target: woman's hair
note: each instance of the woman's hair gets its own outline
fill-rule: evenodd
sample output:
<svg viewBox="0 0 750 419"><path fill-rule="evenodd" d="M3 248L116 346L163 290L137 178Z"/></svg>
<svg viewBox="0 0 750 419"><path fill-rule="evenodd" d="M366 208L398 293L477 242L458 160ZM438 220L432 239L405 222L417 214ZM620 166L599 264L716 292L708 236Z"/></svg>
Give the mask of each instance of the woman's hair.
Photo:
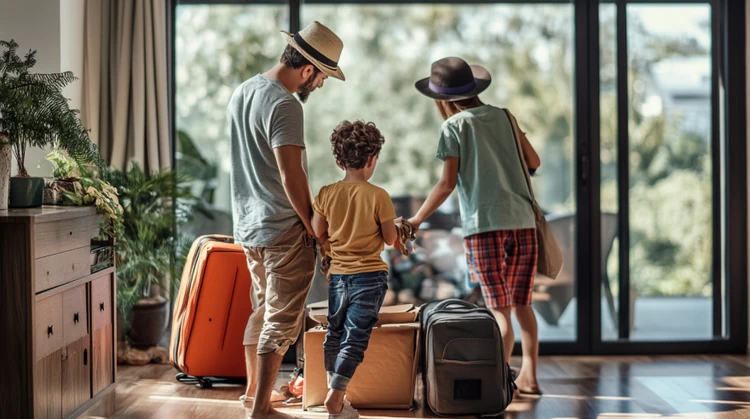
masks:
<svg viewBox="0 0 750 419"><path fill-rule="evenodd" d="M360 169L364 168L371 157L379 154L385 141L383 136L374 123L370 122L357 121L351 122L347 121L343 121L336 128L331 136L332 149L337 162L343 169Z"/></svg>
<svg viewBox="0 0 750 419"><path fill-rule="evenodd" d="M464 110L476 107L483 105L478 96L472 97L472 98L455 101L450 101L434 100L443 119L446 120L452 116Z"/></svg>

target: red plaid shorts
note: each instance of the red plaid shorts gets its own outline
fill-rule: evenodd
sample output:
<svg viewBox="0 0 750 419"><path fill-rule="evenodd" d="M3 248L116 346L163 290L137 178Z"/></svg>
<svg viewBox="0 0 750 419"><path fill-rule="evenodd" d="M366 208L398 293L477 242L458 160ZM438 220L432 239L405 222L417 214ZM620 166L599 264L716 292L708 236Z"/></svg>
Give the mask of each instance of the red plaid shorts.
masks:
<svg viewBox="0 0 750 419"><path fill-rule="evenodd" d="M518 305L531 305L533 283L536 272L538 253L536 229L520 229L518 230L504 230L482 233L470 236L465 239L467 262L472 282L480 284L484 299L487 306L493 308L499 308Z"/></svg>

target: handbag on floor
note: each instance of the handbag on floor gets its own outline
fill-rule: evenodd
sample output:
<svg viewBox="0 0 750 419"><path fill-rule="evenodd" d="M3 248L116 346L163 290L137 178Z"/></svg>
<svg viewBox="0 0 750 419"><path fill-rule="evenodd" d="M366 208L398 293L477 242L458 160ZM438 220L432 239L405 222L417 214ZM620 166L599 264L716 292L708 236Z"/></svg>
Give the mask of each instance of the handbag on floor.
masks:
<svg viewBox="0 0 750 419"><path fill-rule="evenodd" d="M179 293L175 301L169 354L171 364L180 371L175 378L180 382L197 384L201 388L209 388L216 383L241 383L246 381L245 359L243 342L245 328L252 310L249 297L251 285L251 279L245 254L241 246L235 243L231 236L214 235L199 237L193 244L187 258L181 279Z"/></svg>
<svg viewBox="0 0 750 419"><path fill-rule="evenodd" d="M497 322L490 311L461 300L452 299L430 303L421 312L422 335L424 344L423 359L423 376L425 384L425 400L432 411L439 416L471 415L496 416L502 413L512 401L515 387L509 366L505 358L502 337Z"/></svg>
<svg viewBox="0 0 750 419"><path fill-rule="evenodd" d="M516 143L519 156L526 180L530 195L531 195L533 212L535 217L538 247L538 253L537 272L550 278L555 279L559 274L563 265L563 256L558 244L535 198L527 164L522 152L521 133L516 120L509 111L505 109L507 115L512 126L514 136Z"/></svg>

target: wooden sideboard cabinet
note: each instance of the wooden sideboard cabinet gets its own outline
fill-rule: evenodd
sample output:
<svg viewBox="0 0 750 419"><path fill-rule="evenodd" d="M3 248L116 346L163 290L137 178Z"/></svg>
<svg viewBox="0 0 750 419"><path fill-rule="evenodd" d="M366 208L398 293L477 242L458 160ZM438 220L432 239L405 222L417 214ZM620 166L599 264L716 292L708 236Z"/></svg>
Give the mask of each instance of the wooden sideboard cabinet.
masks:
<svg viewBox="0 0 750 419"><path fill-rule="evenodd" d="M75 417L91 405L100 393L114 383L116 367L116 329L115 278L114 267L91 274L90 240L97 235L102 218L93 207L44 206L40 208L0 210L0 375L0 418L47 418L54 419Z"/></svg>

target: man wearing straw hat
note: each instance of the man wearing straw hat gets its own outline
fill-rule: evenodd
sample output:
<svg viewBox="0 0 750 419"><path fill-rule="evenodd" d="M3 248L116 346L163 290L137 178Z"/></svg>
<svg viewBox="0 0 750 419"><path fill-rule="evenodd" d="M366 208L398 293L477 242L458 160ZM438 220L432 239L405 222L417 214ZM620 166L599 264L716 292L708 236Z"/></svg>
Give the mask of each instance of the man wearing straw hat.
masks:
<svg viewBox="0 0 750 419"><path fill-rule="evenodd" d="M246 392L241 398L253 418L283 418L287 416L272 409L272 402L283 400L273 389L283 356L299 335L306 301L315 269L316 245L311 224L312 209L303 132L303 104L314 90L322 87L328 77L344 80L344 75L337 64L344 44L332 31L317 21L295 35L282 32L288 44L279 62L273 68L246 81L234 91L226 111L230 127L232 168L231 175L232 202L235 241L244 248L253 282L250 298L254 310L248 321L244 338L247 377L248 381Z"/></svg>

